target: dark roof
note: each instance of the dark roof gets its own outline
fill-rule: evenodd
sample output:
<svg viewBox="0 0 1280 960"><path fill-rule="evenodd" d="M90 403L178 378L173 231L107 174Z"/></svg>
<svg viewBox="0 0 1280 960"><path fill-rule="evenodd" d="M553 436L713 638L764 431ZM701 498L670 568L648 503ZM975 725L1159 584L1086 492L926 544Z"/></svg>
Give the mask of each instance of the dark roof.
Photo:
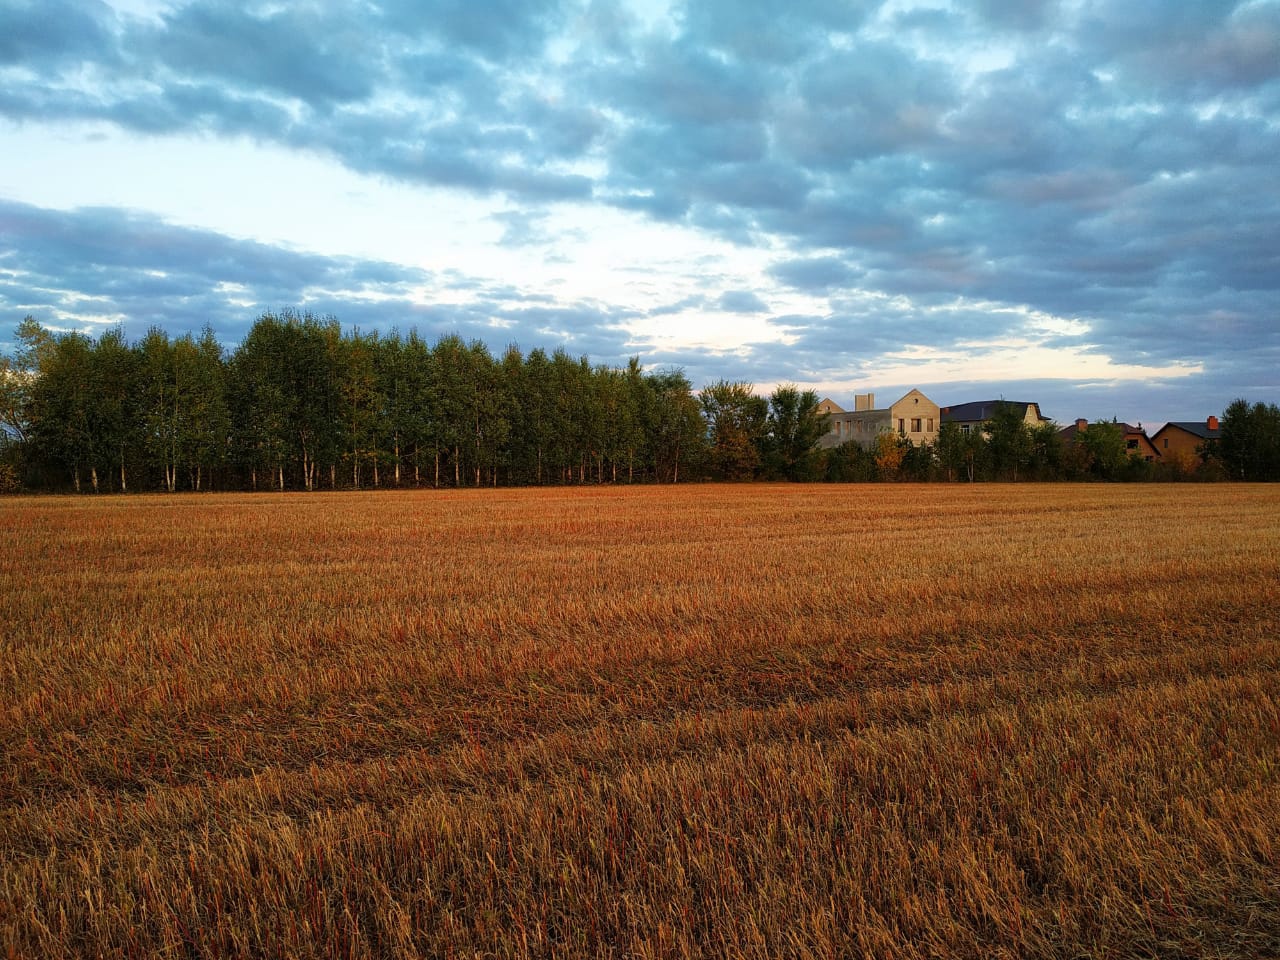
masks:
<svg viewBox="0 0 1280 960"><path fill-rule="evenodd" d="M961 422L978 422L990 420L994 417L997 407L1003 403L1022 408L1024 417L1028 407L1035 407L1035 412L1038 418L1044 420L1037 403L999 400L985 400L942 407L940 412L942 422L956 421Z"/></svg>
<svg viewBox="0 0 1280 960"><path fill-rule="evenodd" d="M1121 422L1114 424L1119 428L1126 439L1139 436L1144 438L1151 443L1151 439L1147 434L1145 428ZM1077 422L1074 422L1058 431L1058 435L1065 440L1073 440L1078 432ZM1095 421L1094 423L1108 424L1112 421ZM1092 424L1086 422L1085 429Z"/></svg>
<svg viewBox="0 0 1280 960"><path fill-rule="evenodd" d="M1171 421L1165 424L1161 431L1170 427L1176 427L1184 431L1206 440L1220 438L1220 428L1209 429L1206 420L1189 422L1177 421Z"/></svg>

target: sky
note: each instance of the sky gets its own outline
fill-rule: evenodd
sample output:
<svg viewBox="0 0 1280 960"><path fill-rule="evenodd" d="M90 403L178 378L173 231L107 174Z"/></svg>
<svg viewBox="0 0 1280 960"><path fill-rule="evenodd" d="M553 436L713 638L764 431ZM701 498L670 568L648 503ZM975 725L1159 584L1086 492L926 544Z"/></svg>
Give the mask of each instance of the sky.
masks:
<svg viewBox="0 0 1280 960"><path fill-rule="evenodd" d="M1199 420L1236 399L1280 401L1280 0L1247 3L1152 0L563 0L0 0L0 350L12 350L14 327L28 313L53 330L195 333L208 324L230 348L263 312L289 308L337 317L348 329L481 339L494 350L562 347L597 363L683 368L696 387L720 379L809 387L851 408L854 393L874 392L883 405L915 386L941 405L988 399L1035 401L1051 419Z"/></svg>

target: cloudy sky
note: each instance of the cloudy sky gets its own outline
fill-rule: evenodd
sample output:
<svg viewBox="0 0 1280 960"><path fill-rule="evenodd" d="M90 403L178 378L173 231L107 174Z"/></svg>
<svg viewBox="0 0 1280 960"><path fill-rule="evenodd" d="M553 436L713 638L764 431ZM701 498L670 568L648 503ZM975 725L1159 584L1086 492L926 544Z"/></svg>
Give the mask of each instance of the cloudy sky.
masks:
<svg viewBox="0 0 1280 960"><path fill-rule="evenodd" d="M1198 419L1239 397L1280 401L1280 1L1114 0L564 0L113 0L0 0L0 350L26 313L55 329L213 330L233 346L262 311L291 307L337 316L346 326L481 338L494 349L562 346L597 362L682 366L696 385L722 378L811 386L843 403L870 389L886 402L915 385L943 404L1000 397L1037 401L1051 418Z"/></svg>

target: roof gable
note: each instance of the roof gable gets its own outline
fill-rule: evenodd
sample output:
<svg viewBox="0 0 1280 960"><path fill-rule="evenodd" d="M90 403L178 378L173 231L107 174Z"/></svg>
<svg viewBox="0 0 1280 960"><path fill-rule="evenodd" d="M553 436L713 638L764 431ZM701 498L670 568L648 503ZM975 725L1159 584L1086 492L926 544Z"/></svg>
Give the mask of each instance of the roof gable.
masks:
<svg viewBox="0 0 1280 960"><path fill-rule="evenodd" d="M1218 439L1220 435L1220 428L1210 428L1205 421L1169 421L1155 434L1156 438L1171 428L1181 430L1202 440Z"/></svg>

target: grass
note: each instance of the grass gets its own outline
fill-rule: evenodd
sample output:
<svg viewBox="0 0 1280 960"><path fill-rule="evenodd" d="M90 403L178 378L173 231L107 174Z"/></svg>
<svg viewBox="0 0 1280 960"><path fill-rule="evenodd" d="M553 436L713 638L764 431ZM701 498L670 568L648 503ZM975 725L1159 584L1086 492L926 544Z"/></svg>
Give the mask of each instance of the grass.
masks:
<svg viewBox="0 0 1280 960"><path fill-rule="evenodd" d="M1253 957L1280 954L1280 488L1242 486L718 487L0 500L0 947L13 957L149 956L1080 957Z"/></svg>

